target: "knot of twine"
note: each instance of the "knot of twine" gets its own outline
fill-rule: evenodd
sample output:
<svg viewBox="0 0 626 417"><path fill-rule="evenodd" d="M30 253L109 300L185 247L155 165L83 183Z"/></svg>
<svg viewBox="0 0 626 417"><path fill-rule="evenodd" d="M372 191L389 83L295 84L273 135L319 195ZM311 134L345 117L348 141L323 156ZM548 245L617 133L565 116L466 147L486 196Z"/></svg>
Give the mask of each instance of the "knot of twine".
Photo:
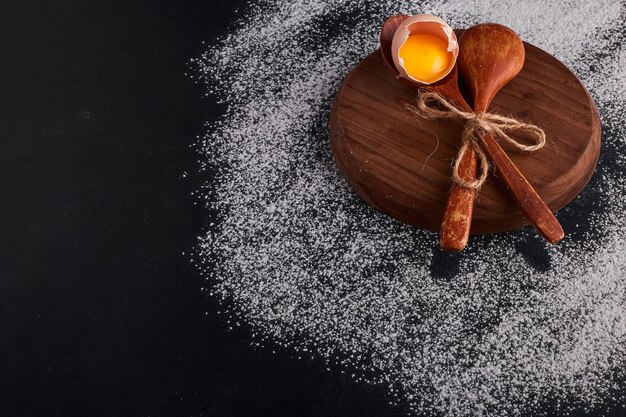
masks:
<svg viewBox="0 0 626 417"><path fill-rule="evenodd" d="M495 139L504 140L518 150L529 152L539 150L545 145L546 139L545 132L535 125L522 122L518 120L491 113L483 112L479 113L460 111L438 93L434 92L422 92L416 107L407 103L406 108L423 117L430 119L453 119L466 121L462 136L462 145L455 160L453 168L453 181L460 186L469 189L480 189L487 177L489 167L488 158L476 139L476 135L485 132L491 133ZM471 146L478 158L480 165L480 175L475 179L468 181L463 178L460 172L460 164L464 155ZM512 133L522 133L530 138L535 144L527 145L519 142L511 137ZM440 110L437 106L438 104L445 109Z"/></svg>

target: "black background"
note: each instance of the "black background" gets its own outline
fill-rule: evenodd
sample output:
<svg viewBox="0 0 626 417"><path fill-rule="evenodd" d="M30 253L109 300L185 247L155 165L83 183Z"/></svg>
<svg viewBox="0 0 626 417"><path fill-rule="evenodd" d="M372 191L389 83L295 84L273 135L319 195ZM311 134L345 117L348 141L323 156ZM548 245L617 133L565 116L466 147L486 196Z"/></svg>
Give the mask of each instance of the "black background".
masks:
<svg viewBox="0 0 626 417"><path fill-rule="evenodd" d="M0 135L2 147L0 169L0 416L387 416L404 414L400 406L390 406L382 388L357 384L318 361L299 360L277 347L251 348L246 328L229 331L226 324L216 316L217 306L200 290L206 284L188 256L211 217L191 194L210 178L210 172L198 174L198 155L191 145L203 132L203 122L218 117L223 110L203 96L203 89L188 76L190 59L199 56L207 43L226 32L243 1L194 0L139 2L17 2L0 10ZM445 272L448 258L440 256L436 263Z"/></svg>
<svg viewBox="0 0 626 417"><path fill-rule="evenodd" d="M324 364L296 359L279 350L251 348L245 328L231 332L214 314L217 308L201 289L205 284L188 256L209 220L205 209L190 195L208 178L197 175L199 154L189 145L203 132L203 121L217 117L223 109L202 98L203 90L188 77L190 59L199 56L208 42L225 33L243 2L206 0L178 2L18 2L0 9L0 100L1 106L0 223L0 416L384 416L399 413L378 389L355 384L340 374L325 371Z"/></svg>

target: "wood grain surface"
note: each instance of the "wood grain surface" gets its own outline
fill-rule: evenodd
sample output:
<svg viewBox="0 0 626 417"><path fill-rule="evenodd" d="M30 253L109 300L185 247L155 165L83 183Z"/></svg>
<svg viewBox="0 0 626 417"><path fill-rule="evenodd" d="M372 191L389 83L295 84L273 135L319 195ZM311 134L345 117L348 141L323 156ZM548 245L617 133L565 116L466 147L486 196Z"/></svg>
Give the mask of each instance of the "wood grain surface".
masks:
<svg viewBox="0 0 626 417"><path fill-rule="evenodd" d="M349 183L367 203L401 221L420 228L439 230L451 184L451 164L459 149L462 124L448 121L428 120L416 117L405 108L406 103L415 103L417 93L392 76L384 65L379 50L368 56L347 75L336 96L331 115L331 139L335 161ZM525 42L526 61L520 74L500 91L488 110L538 125L546 132L548 144L536 153L521 153L505 148L513 161L553 211L557 211L573 199L586 185L596 166L600 150L600 121L594 104L585 88L571 71L551 55ZM497 175L491 175L476 197L471 234L503 232L528 225L528 220L518 208Z"/></svg>

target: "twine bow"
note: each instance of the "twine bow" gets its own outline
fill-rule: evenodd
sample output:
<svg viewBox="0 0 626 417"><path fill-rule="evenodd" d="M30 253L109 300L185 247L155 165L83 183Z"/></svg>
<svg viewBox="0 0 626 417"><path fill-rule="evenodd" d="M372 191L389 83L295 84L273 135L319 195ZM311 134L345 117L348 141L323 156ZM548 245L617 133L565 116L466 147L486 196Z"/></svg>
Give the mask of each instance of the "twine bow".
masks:
<svg viewBox="0 0 626 417"><path fill-rule="evenodd" d="M540 149L545 145L546 139L545 132L540 128L532 124L525 123L518 120L491 113L483 112L479 113L460 111L438 93L434 92L422 92L416 107L407 103L406 108L423 117L430 119L448 119L465 120L465 125L462 135L462 145L455 160L453 168L453 181L460 186L471 189L480 189L487 177L489 165L487 156L477 141L475 136L481 132L490 132L496 140L504 140L518 150L530 152ZM465 153L470 146L477 155L480 165L480 174L478 178L468 181L461 176L460 169L460 163ZM534 144L528 145L519 142L511 137L513 133L522 133L531 138ZM444 110L437 109L437 104L444 108Z"/></svg>

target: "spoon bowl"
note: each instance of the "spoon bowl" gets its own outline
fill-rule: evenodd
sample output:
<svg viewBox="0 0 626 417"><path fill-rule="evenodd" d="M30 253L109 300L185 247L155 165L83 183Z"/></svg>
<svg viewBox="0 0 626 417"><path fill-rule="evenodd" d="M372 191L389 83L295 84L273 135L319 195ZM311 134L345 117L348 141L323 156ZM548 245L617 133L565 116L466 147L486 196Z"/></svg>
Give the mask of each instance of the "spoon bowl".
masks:
<svg viewBox="0 0 626 417"><path fill-rule="evenodd" d="M524 64L525 56L525 49L522 41L514 31L507 27L499 24L488 23L473 26L464 31L459 40L460 47L462 51L458 59L459 70L467 87L474 98L473 109L477 112L483 112L487 110L492 100L499 91L520 72Z"/></svg>

